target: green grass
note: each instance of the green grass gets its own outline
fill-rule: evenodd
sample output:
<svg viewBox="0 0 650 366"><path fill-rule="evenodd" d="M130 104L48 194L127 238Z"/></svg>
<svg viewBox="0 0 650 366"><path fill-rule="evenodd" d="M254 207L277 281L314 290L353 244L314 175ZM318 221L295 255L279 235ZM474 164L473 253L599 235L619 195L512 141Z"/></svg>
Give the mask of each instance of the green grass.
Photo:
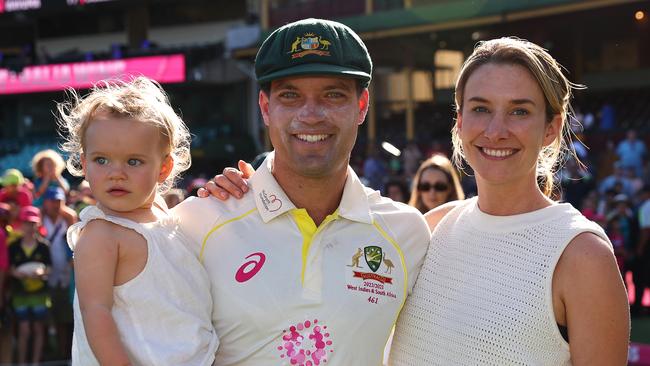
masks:
<svg viewBox="0 0 650 366"><path fill-rule="evenodd" d="M634 342L641 343L650 344L650 317L641 317L637 318L633 318L631 322L631 341Z"/></svg>

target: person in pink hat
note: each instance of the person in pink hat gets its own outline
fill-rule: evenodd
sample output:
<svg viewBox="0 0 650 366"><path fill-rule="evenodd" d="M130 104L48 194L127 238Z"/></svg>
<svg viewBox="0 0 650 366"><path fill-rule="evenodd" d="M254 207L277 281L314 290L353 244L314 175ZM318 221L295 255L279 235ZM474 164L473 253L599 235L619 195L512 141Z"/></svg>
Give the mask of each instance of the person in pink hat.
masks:
<svg viewBox="0 0 650 366"><path fill-rule="evenodd" d="M31 356L31 362L35 364L40 362L43 348L45 323L47 319L49 298L46 279L51 263L49 248L46 241L39 233L39 229L41 222L41 215L39 209L33 206L26 206L21 208L18 217L23 235L21 239L10 247L9 251L10 265L10 273L13 278L12 289L12 304L18 325L18 364L25 364L27 360L28 341L31 335L33 341Z"/></svg>

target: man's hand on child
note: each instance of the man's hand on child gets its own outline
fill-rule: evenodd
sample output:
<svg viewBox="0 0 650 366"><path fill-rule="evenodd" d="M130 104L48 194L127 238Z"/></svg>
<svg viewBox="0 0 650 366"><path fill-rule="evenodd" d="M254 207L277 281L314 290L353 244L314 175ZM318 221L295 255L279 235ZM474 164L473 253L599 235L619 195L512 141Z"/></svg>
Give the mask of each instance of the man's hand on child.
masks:
<svg viewBox="0 0 650 366"><path fill-rule="evenodd" d="M204 187L199 189L197 193L198 197L207 197L211 195L223 201L227 200L231 195L240 198L248 191L247 179L249 179L255 171L251 165L241 160L238 163L239 170L231 167L228 167L223 170L222 174L216 175L212 180L208 181Z"/></svg>

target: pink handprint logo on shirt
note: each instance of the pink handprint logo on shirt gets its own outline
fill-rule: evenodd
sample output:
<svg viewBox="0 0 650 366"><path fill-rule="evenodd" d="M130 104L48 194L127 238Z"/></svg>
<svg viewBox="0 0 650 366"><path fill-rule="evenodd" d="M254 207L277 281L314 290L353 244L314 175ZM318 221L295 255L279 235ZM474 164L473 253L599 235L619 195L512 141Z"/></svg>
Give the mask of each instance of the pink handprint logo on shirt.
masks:
<svg viewBox="0 0 650 366"><path fill-rule="evenodd" d="M288 330L284 330L282 337L282 345L277 348L281 353L280 358L288 360L290 365L303 366L314 366L321 365L327 362L328 353L334 352L331 348L332 342L326 326L318 324L318 318L312 322L308 320L291 326Z"/></svg>

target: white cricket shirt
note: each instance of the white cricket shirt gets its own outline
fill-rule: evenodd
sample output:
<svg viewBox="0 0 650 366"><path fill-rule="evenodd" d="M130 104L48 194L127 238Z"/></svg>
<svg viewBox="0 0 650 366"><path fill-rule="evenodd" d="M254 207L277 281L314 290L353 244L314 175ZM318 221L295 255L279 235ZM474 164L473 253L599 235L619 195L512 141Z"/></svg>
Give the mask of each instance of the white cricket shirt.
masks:
<svg viewBox="0 0 650 366"><path fill-rule="evenodd" d="M180 217L182 229L200 246L200 258L210 276L214 301L213 322L221 343L214 363L221 366L236 365L381 365L385 344L408 293L412 288L424 258L430 237L429 230L421 214L409 206L381 197L379 193L364 187L350 167L339 208L317 228L304 209L297 209L287 197L271 173L272 153L248 182L252 189L242 200L230 199L225 203L213 198L189 199L175 208L175 215Z"/></svg>

